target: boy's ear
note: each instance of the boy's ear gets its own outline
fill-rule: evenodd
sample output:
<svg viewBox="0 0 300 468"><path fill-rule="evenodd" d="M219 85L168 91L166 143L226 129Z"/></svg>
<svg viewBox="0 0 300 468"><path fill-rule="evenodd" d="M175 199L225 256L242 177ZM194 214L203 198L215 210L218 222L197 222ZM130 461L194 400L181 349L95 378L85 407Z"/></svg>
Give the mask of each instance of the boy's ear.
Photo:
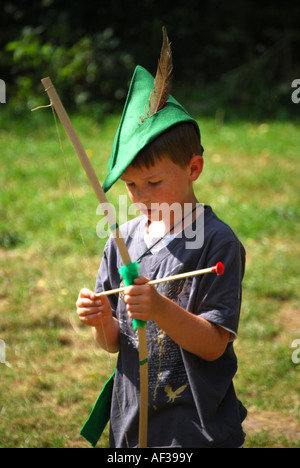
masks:
<svg viewBox="0 0 300 468"><path fill-rule="evenodd" d="M189 162L188 167L190 171L190 176L189 174L190 180L191 182L196 181L202 172L204 163L204 160L202 156L198 155L193 155Z"/></svg>

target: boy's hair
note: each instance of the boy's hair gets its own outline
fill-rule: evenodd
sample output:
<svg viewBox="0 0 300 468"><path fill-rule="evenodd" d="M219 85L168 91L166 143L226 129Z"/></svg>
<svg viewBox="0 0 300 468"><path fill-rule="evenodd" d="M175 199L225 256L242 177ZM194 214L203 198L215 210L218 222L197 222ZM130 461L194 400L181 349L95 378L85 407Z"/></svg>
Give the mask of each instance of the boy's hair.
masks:
<svg viewBox="0 0 300 468"><path fill-rule="evenodd" d="M192 123L181 123L171 127L156 138L139 152L131 164L133 167L137 167L139 168L145 166L148 168L154 165L155 161L167 158L176 164L182 167L186 167L193 155L203 155L203 149L200 143L199 135L195 127Z"/></svg>

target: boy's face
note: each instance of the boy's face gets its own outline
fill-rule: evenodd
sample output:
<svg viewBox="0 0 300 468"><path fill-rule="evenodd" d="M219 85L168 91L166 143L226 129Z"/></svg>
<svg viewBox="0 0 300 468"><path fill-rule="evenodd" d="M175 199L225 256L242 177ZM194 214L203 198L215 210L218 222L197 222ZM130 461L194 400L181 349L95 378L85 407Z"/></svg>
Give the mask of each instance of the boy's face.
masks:
<svg viewBox="0 0 300 468"><path fill-rule="evenodd" d="M162 212L158 210L158 205L163 204L170 207L174 204L180 205L182 209L185 203L194 204L197 202L193 189L193 183L199 176L202 171L203 164L203 160L201 156L193 156L189 164L184 168L174 163L170 159L166 158L156 161L154 165L149 168L129 166L120 178L125 182L131 201L137 206L140 211L148 217L149 221L159 221L164 218Z"/></svg>

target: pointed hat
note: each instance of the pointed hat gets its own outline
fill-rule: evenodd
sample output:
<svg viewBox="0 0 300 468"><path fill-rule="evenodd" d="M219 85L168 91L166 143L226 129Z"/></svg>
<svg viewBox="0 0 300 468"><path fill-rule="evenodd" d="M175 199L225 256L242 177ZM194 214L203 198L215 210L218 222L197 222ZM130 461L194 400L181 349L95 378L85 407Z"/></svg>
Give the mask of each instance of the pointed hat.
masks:
<svg viewBox="0 0 300 468"><path fill-rule="evenodd" d="M129 89L118 130L115 136L111 154L108 164L109 173L103 185L103 191L108 191L111 187L120 177L129 166L142 149L169 128L179 123L188 122L193 123L200 137L200 131L197 123L179 103L169 94L162 108L150 115L145 107L154 88L154 78L147 70L140 66L137 66L134 72ZM148 115L144 118L139 118L144 111Z"/></svg>

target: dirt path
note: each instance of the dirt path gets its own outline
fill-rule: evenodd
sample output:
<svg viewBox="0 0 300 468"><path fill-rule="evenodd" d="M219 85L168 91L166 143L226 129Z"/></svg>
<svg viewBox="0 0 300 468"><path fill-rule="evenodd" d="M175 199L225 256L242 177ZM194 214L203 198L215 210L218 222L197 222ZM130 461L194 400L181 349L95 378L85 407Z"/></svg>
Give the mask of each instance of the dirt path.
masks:
<svg viewBox="0 0 300 468"><path fill-rule="evenodd" d="M248 408L248 415L246 419L243 424L245 432L250 436L255 434L261 431L266 431L273 437L277 438L283 436L289 440L295 441L300 439L300 425L295 417L291 415L283 415L279 412L275 411L258 411L252 410Z"/></svg>

